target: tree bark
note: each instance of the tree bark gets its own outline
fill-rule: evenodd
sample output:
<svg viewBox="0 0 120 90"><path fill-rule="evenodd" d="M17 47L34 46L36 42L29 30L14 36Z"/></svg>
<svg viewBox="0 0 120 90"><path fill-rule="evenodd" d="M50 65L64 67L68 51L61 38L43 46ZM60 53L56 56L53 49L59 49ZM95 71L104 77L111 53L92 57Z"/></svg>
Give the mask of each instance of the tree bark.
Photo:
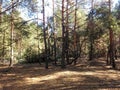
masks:
<svg viewBox="0 0 120 90"><path fill-rule="evenodd" d="M2 45L2 59L4 63L5 50L5 30L4 28L3 32ZM1 28L0 29L2 30L2 14L0 14L0 25ZM2 6L3 0L0 0L0 13L2 12Z"/></svg>
<svg viewBox="0 0 120 90"><path fill-rule="evenodd" d="M52 0L53 6L53 26L54 34L53 32L54 40L54 55L55 65L57 65L57 61L56 52L56 34L55 31L56 33L55 27L55 23L54 25L55 21L55 17L54 12L55 14L54 8L55 8L54 4L54 0Z"/></svg>
<svg viewBox="0 0 120 90"><path fill-rule="evenodd" d="M69 4L69 0L67 0L66 15L66 39L65 37L66 41L66 60L68 65L69 63L69 25L68 27L69 23L68 21L69 19L69 15L68 10Z"/></svg>
<svg viewBox="0 0 120 90"><path fill-rule="evenodd" d="M93 34L92 34L94 30L94 26L93 23L94 25L93 20L93 15L94 3L93 5L94 0L92 0L91 4L92 8L90 9L92 9L92 13L90 23L91 23L90 26L91 24L90 29L90 47L89 56L89 60L93 60L93 52L94 54L93 50L93 46L94 40L93 41L94 37L93 39Z"/></svg>
<svg viewBox="0 0 120 90"><path fill-rule="evenodd" d="M64 11L64 6L65 0L62 0L62 57L61 64L61 68L65 68L65 24Z"/></svg>
<svg viewBox="0 0 120 90"><path fill-rule="evenodd" d="M74 49L75 53L74 51L75 54L74 59L75 57L74 64L75 66L77 61L76 58L77 51L76 53L77 49L77 36L76 31L77 19L77 0L75 0L75 12L74 16L75 14L74 18L75 16L74 21L74 34L73 32L74 36Z"/></svg>
<svg viewBox="0 0 120 90"><path fill-rule="evenodd" d="M44 59L45 57L45 68L48 69L48 59L47 46L46 35L45 22L45 13L44 0L42 0L43 12L43 28L44 38L44 42L45 54Z"/></svg>
<svg viewBox="0 0 120 90"><path fill-rule="evenodd" d="M13 38L14 26L14 18L13 13L14 9L13 11L14 8L13 3L14 0L11 0L12 5L11 18L11 47L10 45L11 48L10 53L11 57L10 58L10 62L9 66L12 67L13 65L14 54L13 47Z"/></svg>
<svg viewBox="0 0 120 90"><path fill-rule="evenodd" d="M113 31L111 27L111 22L109 22L109 32L110 46L110 61L112 65L112 68L115 69L116 67L114 56L114 48L113 47L114 41L113 37L114 39L113 32ZM109 20L111 16L111 0L109 0Z"/></svg>

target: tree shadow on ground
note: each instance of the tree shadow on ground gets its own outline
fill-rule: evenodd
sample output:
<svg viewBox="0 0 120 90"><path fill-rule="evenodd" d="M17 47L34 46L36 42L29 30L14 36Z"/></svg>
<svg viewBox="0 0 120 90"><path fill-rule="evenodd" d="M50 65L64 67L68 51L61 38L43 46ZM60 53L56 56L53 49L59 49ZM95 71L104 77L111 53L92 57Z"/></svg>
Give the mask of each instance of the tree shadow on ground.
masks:
<svg viewBox="0 0 120 90"><path fill-rule="evenodd" d="M120 88L120 82L119 82L116 80L104 80L94 76L80 76L84 79L83 80L79 80L80 78L79 74L78 76L75 77L79 79L76 81L71 81L66 79L67 77L68 76L64 77L60 77L54 80L55 79L44 81L42 81L35 84L25 84L20 86L20 85L15 86L14 84L14 86L10 86L4 87L4 90L102 90L102 89L106 90L104 89L109 90L116 90L114 89L119 90ZM71 78L73 77L68 77Z"/></svg>
<svg viewBox="0 0 120 90"><path fill-rule="evenodd" d="M95 60L95 62L91 62L90 65L84 65L80 63L75 66L72 65L63 70L59 67L50 66L50 68L48 69L44 69L44 65L35 64L21 65L17 65L12 68L9 72L0 72L0 89L7 90L70 90L91 90L110 89L119 90L120 88L120 73L119 71L111 70L111 69L104 66L105 64L105 62L101 60ZM0 71L2 71L4 69L6 69L5 66L2 69L0 66Z"/></svg>

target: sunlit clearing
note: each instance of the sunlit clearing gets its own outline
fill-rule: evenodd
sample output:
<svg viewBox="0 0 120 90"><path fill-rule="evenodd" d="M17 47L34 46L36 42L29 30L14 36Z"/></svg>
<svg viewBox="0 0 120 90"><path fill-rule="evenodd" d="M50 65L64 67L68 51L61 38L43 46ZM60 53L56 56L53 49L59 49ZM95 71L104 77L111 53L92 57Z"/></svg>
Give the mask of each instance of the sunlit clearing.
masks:
<svg viewBox="0 0 120 90"><path fill-rule="evenodd" d="M112 79L116 80L118 76L119 75L117 75L114 73L112 73L108 71L107 75L105 72L107 71L96 72L98 71L93 72L93 71L80 72L74 71L62 71L60 72L55 73L48 75L42 76L40 75L36 77L32 77L31 79L31 77L25 78L25 82L29 83L27 84L33 84L31 83L35 84L40 83L38 84L42 83L46 83L44 82L47 81L61 79L64 81L70 82L79 81L84 81L85 78L81 76L91 76L95 77L93 76L103 79L111 80Z"/></svg>
<svg viewBox="0 0 120 90"><path fill-rule="evenodd" d="M49 75L44 76L40 77L42 76L30 78L25 78L25 81L29 83L36 83L49 80L61 78L60 77L68 76L66 77L70 76L79 75L79 72L71 71L62 71L64 72L59 72ZM73 79L72 78L72 80L73 80ZM75 80L75 79L74 78L74 80Z"/></svg>

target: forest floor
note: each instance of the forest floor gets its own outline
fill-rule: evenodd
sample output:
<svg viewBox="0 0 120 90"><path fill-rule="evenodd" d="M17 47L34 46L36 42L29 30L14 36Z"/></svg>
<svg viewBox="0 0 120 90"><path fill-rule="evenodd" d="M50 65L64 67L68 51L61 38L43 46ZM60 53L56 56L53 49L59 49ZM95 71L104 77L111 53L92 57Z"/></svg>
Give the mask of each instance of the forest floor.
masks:
<svg viewBox="0 0 120 90"><path fill-rule="evenodd" d="M66 67L68 68L64 69L59 68L61 67L50 66L49 69L44 69L43 65L40 66L39 64L31 64L15 65L12 69L8 71L7 68L7 66L0 65L0 90L120 90L120 70L112 70L110 66L106 66L105 61L102 57L91 62L85 62L85 60L83 59L79 60L79 61L76 66L72 65ZM117 68L119 68L120 66L120 59L119 59L115 62L117 62Z"/></svg>

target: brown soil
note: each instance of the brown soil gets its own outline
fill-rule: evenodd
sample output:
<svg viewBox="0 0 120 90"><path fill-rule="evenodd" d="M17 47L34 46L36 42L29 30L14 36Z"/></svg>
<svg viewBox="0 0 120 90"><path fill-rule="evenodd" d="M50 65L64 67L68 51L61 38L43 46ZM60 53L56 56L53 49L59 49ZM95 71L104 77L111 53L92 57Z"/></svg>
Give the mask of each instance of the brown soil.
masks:
<svg viewBox="0 0 120 90"><path fill-rule="evenodd" d="M8 70L7 66L0 65L0 90L120 90L120 71L118 70L112 70L110 66L106 66L105 63L104 59L97 59L94 61L87 63L89 62L85 62L81 59L77 65L75 66L73 65L69 66L65 69L64 70L59 67L51 66L50 65L49 69L44 69L44 65L34 64L20 65L16 65L12 68ZM118 63L117 64L118 69L120 65L120 63ZM119 62L120 60L118 60L116 61Z"/></svg>

